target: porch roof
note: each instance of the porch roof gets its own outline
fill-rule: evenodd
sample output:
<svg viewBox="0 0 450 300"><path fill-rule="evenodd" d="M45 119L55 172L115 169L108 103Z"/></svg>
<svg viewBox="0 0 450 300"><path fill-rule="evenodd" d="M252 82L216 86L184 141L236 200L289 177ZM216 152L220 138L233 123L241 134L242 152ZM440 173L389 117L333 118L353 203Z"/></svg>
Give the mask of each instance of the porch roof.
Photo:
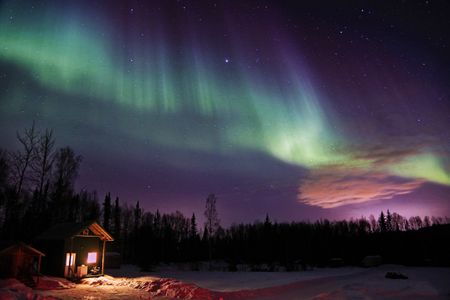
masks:
<svg viewBox="0 0 450 300"><path fill-rule="evenodd" d="M89 228L97 237L104 241L114 241L113 237L108 233L95 221L84 221L80 222L61 223L54 226L36 238L38 240L64 240L73 238L77 236L83 236L82 233L84 230Z"/></svg>

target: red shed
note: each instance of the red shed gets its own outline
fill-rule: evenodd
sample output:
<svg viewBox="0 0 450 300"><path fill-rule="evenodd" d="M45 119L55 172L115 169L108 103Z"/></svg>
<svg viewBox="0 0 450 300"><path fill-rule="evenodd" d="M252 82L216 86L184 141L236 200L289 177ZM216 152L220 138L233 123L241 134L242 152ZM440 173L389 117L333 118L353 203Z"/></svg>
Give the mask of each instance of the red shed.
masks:
<svg viewBox="0 0 450 300"><path fill-rule="evenodd" d="M40 271L41 259L45 254L34 248L22 242L11 242L9 243L3 243L0 247L0 273L3 278L16 278L29 285L35 285L34 281L32 277L33 274L38 276ZM37 260L37 266L34 265L35 260Z"/></svg>

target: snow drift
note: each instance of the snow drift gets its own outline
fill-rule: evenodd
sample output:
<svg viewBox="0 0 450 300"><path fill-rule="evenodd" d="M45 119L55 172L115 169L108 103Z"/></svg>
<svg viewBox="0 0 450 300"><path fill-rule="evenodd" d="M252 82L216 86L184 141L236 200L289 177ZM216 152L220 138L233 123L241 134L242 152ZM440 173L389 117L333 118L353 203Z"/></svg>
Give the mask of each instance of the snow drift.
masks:
<svg viewBox="0 0 450 300"><path fill-rule="evenodd" d="M450 299L450 268L410 268L393 265L383 265L379 267L369 269L361 268L317 269L311 272L215 272L163 271L148 273L140 273L126 268L112 272L116 277L108 276L82 279L80 284L74 284L64 279L47 277L41 278L38 289L32 290L14 279L0 280L0 299L36 300L109 299L155 299L168 300L178 299L229 300L252 299L258 300L341 299ZM398 279L384 278L388 272L397 272L405 275L409 279Z"/></svg>

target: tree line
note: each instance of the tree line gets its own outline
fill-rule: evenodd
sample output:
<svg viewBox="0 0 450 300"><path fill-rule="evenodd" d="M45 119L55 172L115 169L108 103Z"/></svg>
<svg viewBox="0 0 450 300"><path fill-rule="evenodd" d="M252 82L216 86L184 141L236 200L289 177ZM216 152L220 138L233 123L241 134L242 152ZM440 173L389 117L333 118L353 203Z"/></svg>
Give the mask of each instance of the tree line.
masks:
<svg viewBox="0 0 450 300"><path fill-rule="evenodd" d="M204 215L206 220L203 226L198 226L196 216L186 217L179 211L173 213L145 212L138 201L135 205L121 203L117 196L114 201L108 192L101 201L96 191L74 191L74 185L82 159L69 146L56 148L52 130L39 131L34 124L17 135L21 148L15 151L0 149L0 240L21 240L32 244L33 239L57 223L95 220L114 236L115 241L107 246L109 251L120 252L123 262L138 264L144 269L149 269L161 262L189 262L195 270L197 262L219 260L228 262L229 271L237 271L240 264L247 264L258 271L264 263L272 270L281 265L287 270L295 270L309 266L328 266L331 258L340 258L346 265L357 265L366 255L381 255L385 263L400 263L406 265L432 264L442 266L450 266L450 247L447 242L450 235L450 218L419 216L407 218L387 210L379 215L339 221L320 220L313 222L272 222L268 214L265 220L246 224L233 224L226 229L221 226L215 204L217 199L213 194L207 195Z"/></svg>
<svg viewBox="0 0 450 300"><path fill-rule="evenodd" d="M227 262L229 271L237 271L241 264L250 265L252 270L275 270L280 266L289 271L310 268L314 266L322 267L331 266L331 258L340 258L345 265L359 265L365 256L381 255L384 263L416 265L450 266L450 246L447 242L450 237L450 219L438 217L424 218L418 216L407 219L396 213L380 213L379 218L374 217L335 221L325 219L312 222L273 222L267 214L265 222L257 221L246 224L233 224L225 229L218 224L210 234L207 221L199 231L196 222L195 213L188 219L179 212L161 215L159 213L143 212L136 206L133 213L127 212L134 225L122 228L135 228L121 233L124 238L123 260L140 265L144 269L149 269L161 262L190 262L195 270L197 261L218 260Z"/></svg>

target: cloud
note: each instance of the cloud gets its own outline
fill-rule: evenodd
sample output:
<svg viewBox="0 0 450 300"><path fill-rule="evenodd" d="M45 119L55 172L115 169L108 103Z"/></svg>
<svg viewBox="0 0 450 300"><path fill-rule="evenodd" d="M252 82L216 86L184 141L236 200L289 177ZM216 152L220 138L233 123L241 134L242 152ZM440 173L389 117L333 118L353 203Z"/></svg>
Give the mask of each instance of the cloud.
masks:
<svg viewBox="0 0 450 300"><path fill-rule="evenodd" d="M324 208L333 208L345 205L362 203L375 200L390 199L395 196L410 193L420 186L426 180L420 179L409 179L399 178L383 172L365 171L358 169L348 169L332 167L326 167L316 170L312 170L307 178L302 180L297 199L302 203L313 206L318 206Z"/></svg>

